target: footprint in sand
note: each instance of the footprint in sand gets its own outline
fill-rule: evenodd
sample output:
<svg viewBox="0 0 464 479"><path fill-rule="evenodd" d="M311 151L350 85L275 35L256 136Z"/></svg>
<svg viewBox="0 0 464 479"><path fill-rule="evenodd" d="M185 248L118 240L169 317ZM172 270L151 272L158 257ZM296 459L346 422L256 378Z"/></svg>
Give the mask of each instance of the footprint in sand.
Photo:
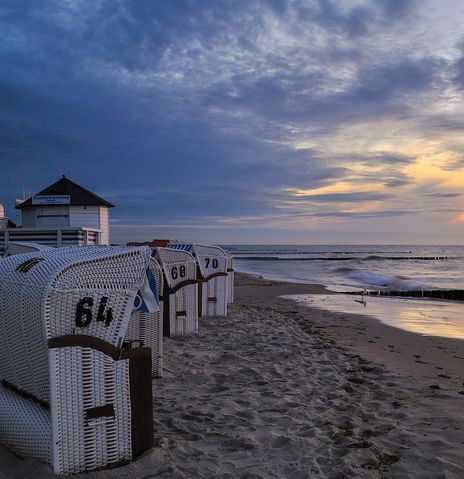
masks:
<svg viewBox="0 0 464 479"><path fill-rule="evenodd" d="M285 447L291 444L291 440L289 437L285 436L276 436L271 439L270 444L272 448L280 448Z"/></svg>

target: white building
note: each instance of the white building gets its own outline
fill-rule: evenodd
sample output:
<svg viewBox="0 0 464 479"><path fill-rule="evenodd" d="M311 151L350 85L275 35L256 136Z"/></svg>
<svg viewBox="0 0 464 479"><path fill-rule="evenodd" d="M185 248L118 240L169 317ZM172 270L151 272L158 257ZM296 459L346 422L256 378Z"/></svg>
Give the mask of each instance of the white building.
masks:
<svg viewBox="0 0 464 479"><path fill-rule="evenodd" d="M4 206L0 203L0 230L4 230L8 228L12 228L16 227L15 223L14 223L6 217Z"/></svg>
<svg viewBox="0 0 464 479"><path fill-rule="evenodd" d="M63 246L93 244L109 244L109 227L108 210L114 205L72 181L64 176L56 182L30 198L16 205L17 209L21 210L21 227L0 229L0 255L5 250L10 241L29 241L58 247Z"/></svg>

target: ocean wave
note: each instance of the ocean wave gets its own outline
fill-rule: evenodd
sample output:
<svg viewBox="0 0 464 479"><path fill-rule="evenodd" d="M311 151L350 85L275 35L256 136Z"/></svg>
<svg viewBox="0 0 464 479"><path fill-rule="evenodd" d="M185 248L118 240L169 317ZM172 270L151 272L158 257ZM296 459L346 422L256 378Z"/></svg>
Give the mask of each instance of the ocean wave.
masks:
<svg viewBox="0 0 464 479"><path fill-rule="evenodd" d="M359 260L364 261L383 261L389 259L382 256L374 255L369 255L361 257L360 256Z"/></svg>
<svg viewBox="0 0 464 479"><path fill-rule="evenodd" d="M336 268L333 270L335 274L336 273L345 274L354 272L357 271L353 268L347 267L339 267L341 268Z"/></svg>
<svg viewBox="0 0 464 479"><path fill-rule="evenodd" d="M360 271L353 271L346 276L356 281L367 287L379 287L388 289L407 290L420 290L430 288L430 287L423 284L420 284L410 279L403 276L398 276L384 275Z"/></svg>

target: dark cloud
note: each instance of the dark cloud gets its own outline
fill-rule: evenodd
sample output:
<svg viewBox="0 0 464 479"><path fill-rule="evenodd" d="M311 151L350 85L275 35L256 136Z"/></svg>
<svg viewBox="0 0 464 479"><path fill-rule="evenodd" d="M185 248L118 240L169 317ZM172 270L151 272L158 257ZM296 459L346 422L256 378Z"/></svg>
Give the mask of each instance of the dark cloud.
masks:
<svg viewBox="0 0 464 479"><path fill-rule="evenodd" d="M388 19L394 19L407 20L407 17L414 12L414 9L417 5L417 0L378 0L378 3L382 9L384 13Z"/></svg>
<svg viewBox="0 0 464 479"><path fill-rule="evenodd" d="M267 4L272 10L275 14L280 16L285 14L287 11L287 1L285 0L265 0L265 4Z"/></svg>
<svg viewBox="0 0 464 479"><path fill-rule="evenodd" d="M298 202L312 202L331 203L358 202L381 201L392 198L392 195L369 192L355 192L353 193L342 193L320 194L315 194L301 195L296 196L294 200Z"/></svg>
<svg viewBox="0 0 464 479"><path fill-rule="evenodd" d="M399 95L423 91L429 87L440 64L438 61L432 58L425 58L420 60L410 59L404 59L390 63L385 63L364 69L359 72L360 85L355 91L356 95L361 99L369 101L384 101Z"/></svg>
<svg viewBox="0 0 464 479"><path fill-rule="evenodd" d="M404 210L378 210L380 211L360 212L332 211L333 212L322 212L314 213L313 216L318 217L326 217L351 218L356 219L375 218L379 218L400 217L409 215L413 212Z"/></svg>
<svg viewBox="0 0 464 479"><path fill-rule="evenodd" d="M436 192L432 193L428 193L426 196L434 199L447 198L454 198L462 196L462 194L460 193L447 193Z"/></svg>
<svg viewBox="0 0 464 479"><path fill-rule="evenodd" d="M462 41L458 47L461 54L459 58L457 60L454 65L454 81L457 86L462 89L464 88L464 41Z"/></svg>
<svg viewBox="0 0 464 479"><path fill-rule="evenodd" d="M370 7L355 7L345 14L341 12L337 3L329 0L319 0L319 11L315 18L317 23L329 29L334 29L348 34L349 36L354 37L361 35L366 34L368 29L368 25L372 19L372 12Z"/></svg>
<svg viewBox="0 0 464 479"><path fill-rule="evenodd" d="M406 155L401 153L388 151L388 152L377 151L369 154L348 154L338 157L339 161L345 164L350 164L355 163L360 164L367 168L371 167L382 168L386 171L402 172L405 167L417 161L416 156Z"/></svg>
<svg viewBox="0 0 464 479"><path fill-rule="evenodd" d="M415 0L381 0L366 2L362 5L354 5L350 7L346 7L340 2L333 0L319 0L316 5L315 11L310 8L303 8L303 11L316 22L318 26L323 27L332 33L337 33L346 35L350 38L365 36L371 32L376 31L385 26L390 27L392 22L402 22L406 20L409 15L414 9L416 2Z"/></svg>
<svg viewBox="0 0 464 479"><path fill-rule="evenodd" d="M293 70L291 66L270 76L263 76L257 79L244 77L235 77L230 84L217 85L208 93L206 105L220 107L227 111L245 111L260 118L271 119L281 122L322 126L330 124L332 128L351 122L362 122L366 120L411 114L416 105L416 100L427 91L437 79L436 74L439 70L440 62L432 58L417 59L401 59L374 65L358 67L355 77L343 91L327 92L327 85L331 83L330 73L321 70L316 72L304 72Z"/></svg>

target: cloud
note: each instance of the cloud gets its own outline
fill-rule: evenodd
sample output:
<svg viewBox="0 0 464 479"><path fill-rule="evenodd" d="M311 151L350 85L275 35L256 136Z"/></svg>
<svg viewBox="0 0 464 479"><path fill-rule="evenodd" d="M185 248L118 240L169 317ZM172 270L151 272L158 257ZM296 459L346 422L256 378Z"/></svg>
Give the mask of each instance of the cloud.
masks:
<svg viewBox="0 0 464 479"><path fill-rule="evenodd" d="M356 203L365 202L386 200L392 197L391 195L368 192L356 192L352 193L342 193L320 194L297 195L296 201L301 202L306 202L337 203L354 202Z"/></svg>
<svg viewBox="0 0 464 479"><path fill-rule="evenodd" d="M314 213L313 216L331 218L335 217L340 218L354 218L358 219L375 218L379 218L400 217L409 215L413 214L411 212L403 210L375 210L377 211L363 212L354 212L340 211L326 212Z"/></svg>
<svg viewBox="0 0 464 479"><path fill-rule="evenodd" d="M394 22L404 22L415 6L415 1L403 0L368 1L361 4L353 2L353 4L334 1L332 0L319 0L317 3L317 12L314 16L314 22L332 32L341 33L346 35L351 38L367 35L371 30L385 26Z"/></svg>
<svg viewBox="0 0 464 479"><path fill-rule="evenodd" d="M462 196L462 194L460 193L442 193L436 192L434 193L430 193L425 196L435 199L446 198L454 198Z"/></svg>
<svg viewBox="0 0 464 479"><path fill-rule="evenodd" d="M459 58L455 61L454 66L454 80L456 85L460 88L464 88L464 41L462 41L458 46L458 47L460 54Z"/></svg>
<svg viewBox="0 0 464 479"><path fill-rule="evenodd" d="M435 107L454 67L457 83L464 69L458 60L454 66L437 52L414 48L413 35L420 27L421 2L392 0L368 0L360 2L263 0L154 2L147 0L117 2L110 0L56 2L52 0L18 2L11 0L0 4L2 78L0 82L0 155L2 163L2 200L11 205L23 182L35 193L64 174L118 205L111 214L116 224L199 224L216 218L269 217L302 212L288 205L290 189L315 190L342 182L352 185L350 193L315 194L299 200L328 205L329 212L314 209L306 213L344 217L350 214L337 206L338 202L362 205L373 201L381 202L379 216L394 216L387 203L415 180L407 171L419 157L391 140L376 143L369 139L389 121L409 130L437 130L447 122L458 133L462 128L461 119ZM359 138L345 133L358 124Z"/></svg>
<svg viewBox="0 0 464 479"><path fill-rule="evenodd" d="M415 8L417 5L417 0L382 0L378 2L383 10L384 14L389 19L394 19L403 21L407 21L409 15L414 13Z"/></svg>

